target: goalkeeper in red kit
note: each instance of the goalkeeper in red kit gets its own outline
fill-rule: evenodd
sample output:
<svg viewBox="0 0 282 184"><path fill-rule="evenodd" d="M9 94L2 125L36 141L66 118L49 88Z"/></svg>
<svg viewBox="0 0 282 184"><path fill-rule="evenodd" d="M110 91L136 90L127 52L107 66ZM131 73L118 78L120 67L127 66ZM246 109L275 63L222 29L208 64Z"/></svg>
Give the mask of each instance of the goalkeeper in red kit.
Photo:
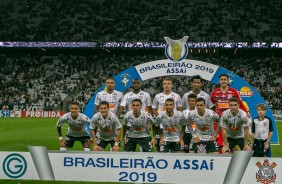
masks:
<svg viewBox="0 0 282 184"><path fill-rule="evenodd" d="M229 84L230 80L228 75L226 74L221 74L219 77L219 87L213 90L211 94L211 100L213 104L215 104L214 108L213 108L216 113L220 116L222 115L223 111L229 109L229 99L233 98L231 97L237 97L235 98L239 99L239 103L240 109L241 109L247 113L249 113L243 104L243 103L239 93L237 90L229 86ZM217 141L219 148L220 148L219 151L221 154L221 149L223 145L223 143L222 132L220 131L218 136ZM214 128L216 129L219 125L216 123Z"/></svg>

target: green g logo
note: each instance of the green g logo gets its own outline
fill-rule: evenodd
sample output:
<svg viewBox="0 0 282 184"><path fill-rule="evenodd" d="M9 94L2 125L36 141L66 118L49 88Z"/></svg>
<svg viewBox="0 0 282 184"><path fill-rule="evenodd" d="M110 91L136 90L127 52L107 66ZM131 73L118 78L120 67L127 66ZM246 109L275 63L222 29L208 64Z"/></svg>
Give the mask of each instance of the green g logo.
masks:
<svg viewBox="0 0 282 184"><path fill-rule="evenodd" d="M27 164L25 159L22 155L15 153L9 155L4 159L3 166L3 170L6 175L11 178L19 178L23 175L25 174L27 168Z"/></svg>

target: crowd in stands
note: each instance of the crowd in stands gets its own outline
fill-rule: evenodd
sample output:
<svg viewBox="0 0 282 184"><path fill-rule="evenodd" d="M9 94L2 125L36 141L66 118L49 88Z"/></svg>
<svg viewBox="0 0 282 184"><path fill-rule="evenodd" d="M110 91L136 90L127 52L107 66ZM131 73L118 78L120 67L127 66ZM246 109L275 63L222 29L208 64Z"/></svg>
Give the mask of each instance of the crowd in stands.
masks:
<svg viewBox="0 0 282 184"><path fill-rule="evenodd" d="M97 89L103 85L105 79L109 76L114 76L128 68L143 63L160 59L165 59L164 53L160 52L151 52L147 54L140 53L136 50L133 55L131 51L124 51L102 54L97 53L95 54L70 53L55 55L50 55L22 54L10 55L0 54L0 61L1 66L0 71L0 105L19 105L23 110L25 105L32 104L40 106L42 110L66 110L66 104L73 100L79 101L84 108ZM256 54L245 56L231 57L225 54L215 55L201 54L203 55L189 55L188 58L202 61L214 64L228 69L241 77L253 86L262 96L268 103L270 107L281 109L282 105L282 70L282 58L271 55L260 55ZM190 77L186 76L174 76L174 86L178 86L173 90L181 95L192 89L189 81ZM161 78L155 78L144 81L143 88L153 96L162 90ZM206 80L202 88L209 94L216 85Z"/></svg>
<svg viewBox="0 0 282 184"><path fill-rule="evenodd" d="M282 1L278 0L263 1L259 0L248 1L240 0L236 1L228 0L188 0L184 1L176 0L158 0L153 2L149 0L142 0L138 1L130 0L81 0L78 2L74 0L65 1L47 0L14 0L0 6L0 18L1 30L0 35L1 41L163 41L163 35L178 39L184 35L190 35L189 40L197 42L204 41L263 41L267 42L276 41L281 41L282 36L281 32L282 26L281 9L282 5Z"/></svg>
<svg viewBox="0 0 282 184"><path fill-rule="evenodd" d="M52 110L57 107L61 106L61 102L83 81L88 71L87 61L92 61L85 57L74 55L45 56L35 55L17 54L10 57L3 54L0 57L1 66L6 66L0 68L0 76L1 80L0 85L1 96L0 100L0 104L6 103L10 105L19 105L21 109L30 104L35 104L39 106L41 110Z"/></svg>
<svg viewBox="0 0 282 184"><path fill-rule="evenodd" d="M153 41L164 42L163 36L168 36L177 39L189 34L189 42L230 41L234 42L241 41L253 42L260 41L270 42L281 41L282 36L281 32L282 26L281 10L282 4L281 0L264 1L260 0L249 1L213 0L189 0L185 1L175 0L158 0L153 2L148 0L82 0L78 1L72 0L66 1L46 0L20 0L0 1L0 22L1 26L0 41L53 41L58 42L63 41L67 42L94 41L100 42L113 41ZM133 55L129 51L121 52L111 52L87 54L75 52L70 54L63 51L59 54L53 55L32 53L26 54L9 54L1 53L0 58L0 105L19 105L23 110L27 104L36 104L43 110L61 109L65 111L67 102L74 100L80 101L83 109L98 88L103 84L106 77L113 76L130 67L142 63L165 58L163 52L137 53ZM226 68L239 75L257 89L272 108L282 108L281 96L282 92L281 57L269 55L260 55L254 54L249 56L231 57L224 54L214 55L190 55L191 58L215 64ZM153 97L161 88L160 78L154 78L144 82L144 87ZM176 76L175 81L175 86L180 86L174 90L181 95L190 89L189 78ZM215 85L205 81L204 91L211 92Z"/></svg>

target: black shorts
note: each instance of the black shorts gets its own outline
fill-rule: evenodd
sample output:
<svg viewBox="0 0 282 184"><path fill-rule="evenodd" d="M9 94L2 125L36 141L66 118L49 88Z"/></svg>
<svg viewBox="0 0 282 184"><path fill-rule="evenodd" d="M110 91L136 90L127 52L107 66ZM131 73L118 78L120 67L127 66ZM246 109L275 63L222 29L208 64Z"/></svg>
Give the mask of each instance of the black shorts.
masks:
<svg viewBox="0 0 282 184"><path fill-rule="evenodd" d="M161 128L159 127L155 127L156 134L155 137L156 140L155 145L157 149L157 152L162 152L163 150L163 145L160 145L159 141L160 143L160 134Z"/></svg>
<svg viewBox="0 0 282 184"><path fill-rule="evenodd" d="M240 148L240 150L244 150L244 138L236 138L238 139L227 137L227 140L229 144L229 149L232 151L235 146L238 145Z"/></svg>
<svg viewBox="0 0 282 184"><path fill-rule="evenodd" d="M180 142L172 142L166 141L163 146L163 151L161 152L176 152L181 151L184 149L182 148L181 147Z"/></svg>
<svg viewBox="0 0 282 184"><path fill-rule="evenodd" d="M186 133L185 131L183 139L184 141L184 151L185 153L189 153L190 144L191 144L192 137L191 133Z"/></svg>
<svg viewBox="0 0 282 184"><path fill-rule="evenodd" d="M270 145L269 145L267 150L264 150L264 147L266 140L262 140L254 139L253 148L252 148L254 152L253 155L253 157L265 157L267 152L270 148Z"/></svg>
<svg viewBox="0 0 282 184"><path fill-rule="evenodd" d="M193 143L193 148L192 148L195 153L204 153L202 154L209 153L218 152L218 148L216 147L217 143L216 141L201 141L197 143Z"/></svg>
<svg viewBox="0 0 282 184"><path fill-rule="evenodd" d="M82 144L83 148L89 148L90 146L90 144L87 144L90 139L90 137L88 136L77 137L69 136L67 135L64 140L65 146L65 147L69 148L73 148L74 143L75 141L79 141Z"/></svg>
<svg viewBox="0 0 282 184"><path fill-rule="evenodd" d="M157 149L157 152L161 152L161 149L160 140L161 139L157 138L155 140L155 145Z"/></svg>
<svg viewBox="0 0 282 184"><path fill-rule="evenodd" d="M96 141L97 145L104 149L106 148L109 143L111 147L113 147L115 143L115 140L111 140L107 141L101 139L97 139Z"/></svg>
<svg viewBox="0 0 282 184"><path fill-rule="evenodd" d="M142 151L145 152L152 152L151 139L151 137L136 138L128 137L127 136L127 141L124 148L124 151L131 152L129 151L133 152L137 151L136 150L137 143L141 148L142 146Z"/></svg>

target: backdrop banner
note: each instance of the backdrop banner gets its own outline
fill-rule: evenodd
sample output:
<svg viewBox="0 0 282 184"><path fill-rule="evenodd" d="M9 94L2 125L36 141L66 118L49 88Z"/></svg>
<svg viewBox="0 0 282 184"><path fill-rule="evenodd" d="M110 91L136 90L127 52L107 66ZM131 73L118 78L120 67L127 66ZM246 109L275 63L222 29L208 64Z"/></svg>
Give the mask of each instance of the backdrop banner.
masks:
<svg viewBox="0 0 282 184"><path fill-rule="evenodd" d="M127 89L132 86L132 82L134 78L138 78L142 81L147 80L153 78L164 76L174 76L178 75L183 76L188 76L199 75L205 80L209 81L213 83L218 84L219 79L219 75L223 74L227 74L230 78L230 86L238 90L241 96L243 101L247 104L251 117L257 117L256 107L258 103L263 103L267 104L260 94L247 82L237 75L226 69L213 64L195 60L189 60L185 59L177 62L167 59L164 60L158 60L141 64L123 71L119 74L114 77L116 82L116 90L123 92ZM94 115L94 101L97 93L105 89L105 84L99 88L88 103L84 111L85 114L90 118ZM273 116L268 105L266 115L272 119L274 126L273 125L274 130L273 135L271 139L271 143L277 144L279 143L276 124Z"/></svg>
<svg viewBox="0 0 282 184"><path fill-rule="evenodd" d="M0 173L0 179L19 179L42 180L84 181L113 182L154 183L206 183L215 184L222 183L226 184L269 183L273 182L278 183L282 183L282 158L257 158L251 157L252 151L237 151L232 155L226 154L222 155L214 154L201 155L197 154L171 153L111 152L94 152L72 151L65 152L55 151L48 151L46 147L36 146L29 146L30 152L0 152L0 162L1 166Z"/></svg>

